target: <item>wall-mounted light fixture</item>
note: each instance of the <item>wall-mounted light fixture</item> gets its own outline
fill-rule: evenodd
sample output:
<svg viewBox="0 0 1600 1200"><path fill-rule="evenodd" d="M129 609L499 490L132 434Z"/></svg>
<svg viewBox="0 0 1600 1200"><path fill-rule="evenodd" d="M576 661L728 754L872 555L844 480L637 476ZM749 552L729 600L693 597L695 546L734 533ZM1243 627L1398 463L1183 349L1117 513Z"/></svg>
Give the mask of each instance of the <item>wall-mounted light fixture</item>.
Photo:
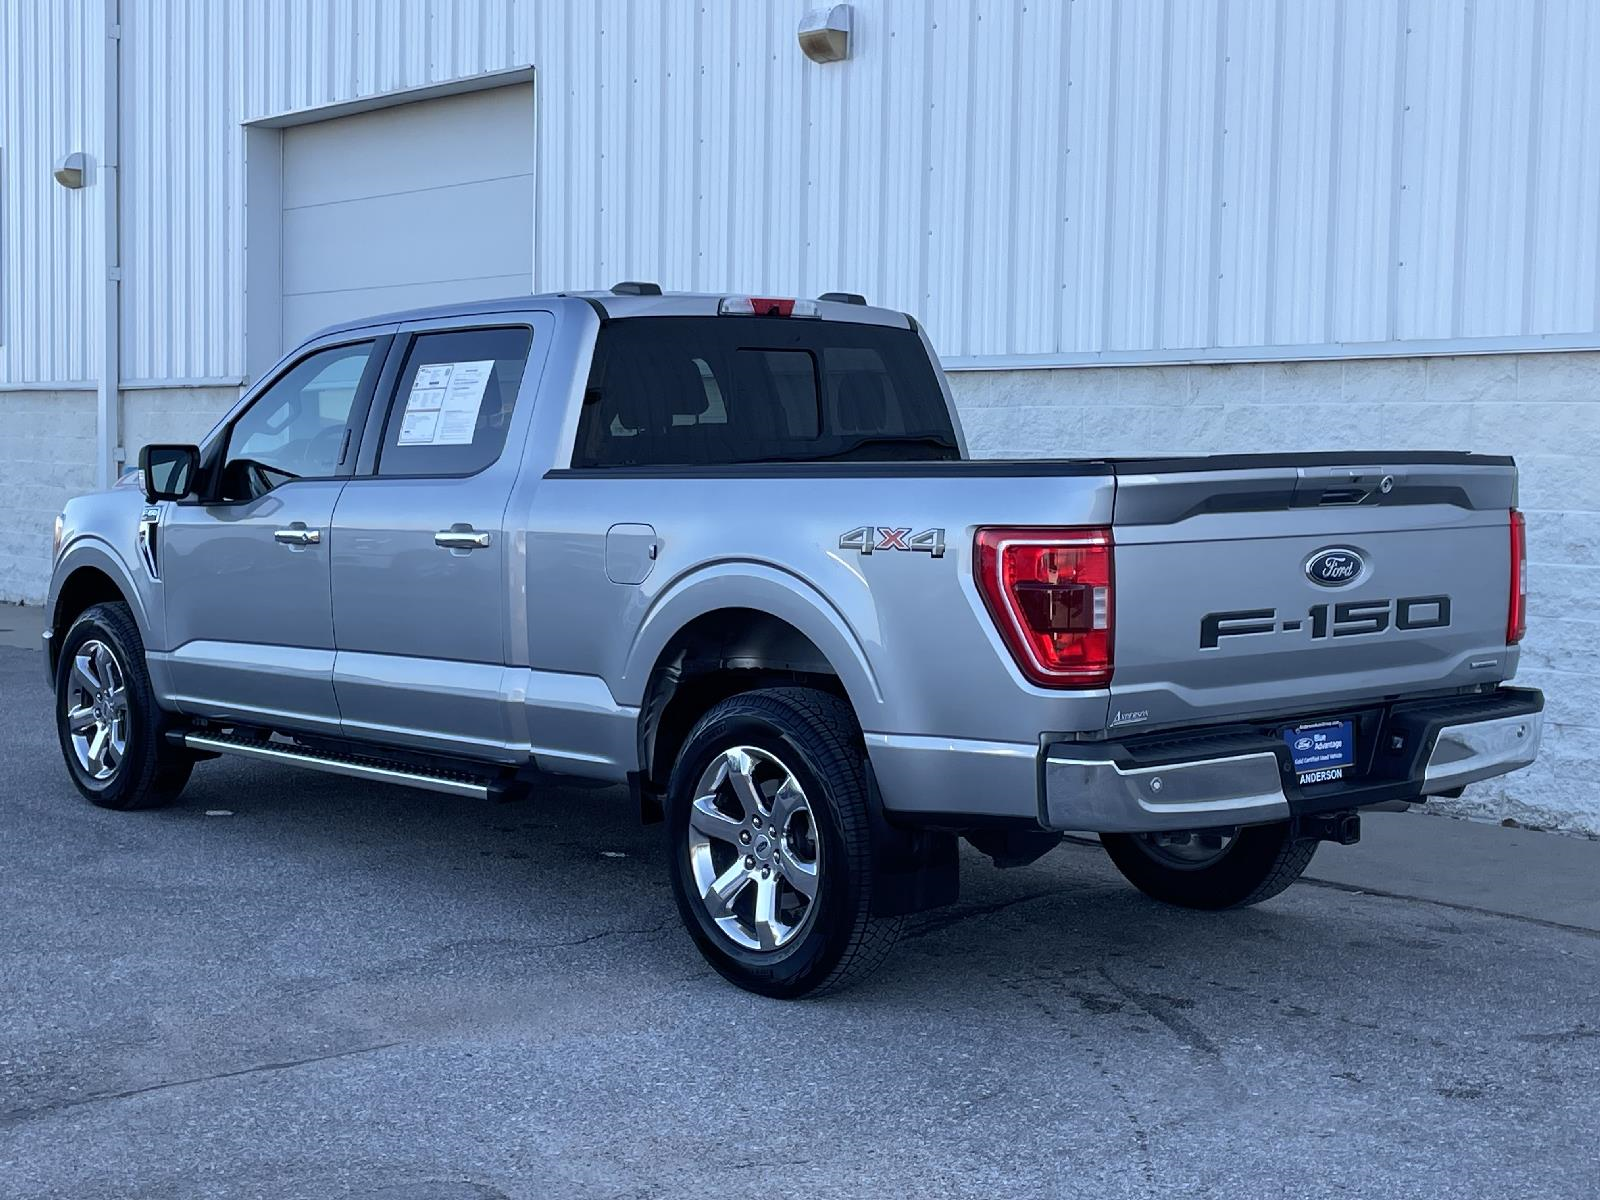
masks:
<svg viewBox="0 0 1600 1200"><path fill-rule="evenodd" d="M800 49L812 61L823 63L843 60L849 57L851 24L851 5L842 3L808 12L800 21L797 32Z"/></svg>
<svg viewBox="0 0 1600 1200"><path fill-rule="evenodd" d="M68 189L78 189L83 187L88 180L89 168L86 155L81 152L72 152L59 159L55 165L53 175L57 183Z"/></svg>

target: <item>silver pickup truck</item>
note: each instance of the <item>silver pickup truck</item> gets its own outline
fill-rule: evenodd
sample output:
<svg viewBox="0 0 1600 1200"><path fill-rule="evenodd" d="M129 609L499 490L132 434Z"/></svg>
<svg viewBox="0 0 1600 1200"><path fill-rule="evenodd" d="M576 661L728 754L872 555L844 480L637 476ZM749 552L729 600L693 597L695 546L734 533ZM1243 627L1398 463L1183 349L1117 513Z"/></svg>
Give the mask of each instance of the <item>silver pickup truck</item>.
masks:
<svg viewBox="0 0 1600 1200"><path fill-rule="evenodd" d="M930 344L912 318L837 292L814 300L672 294L635 282L604 293L529 296L378 317L327 330L301 345L253 388L198 446L147 446L137 476L68 504L58 523L47 648L61 746L73 783L96 805L131 810L173 801L199 760L234 754L468 797L508 796L571 776L628 786L645 819L664 819L670 877L686 928L714 968L743 988L786 998L851 982L882 961L907 915L955 900L960 838L1005 866L1033 861L1069 831L1093 831L1130 882L1158 900L1205 909L1256 903L1292 883L1322 840L1355 841L1361 807L1419 800L1530 764L1540 743L1542 695L1511 687L1526 610L1523 529L1511 459L1455 453L1352 453L1115 460L972 461Z"/></svg>

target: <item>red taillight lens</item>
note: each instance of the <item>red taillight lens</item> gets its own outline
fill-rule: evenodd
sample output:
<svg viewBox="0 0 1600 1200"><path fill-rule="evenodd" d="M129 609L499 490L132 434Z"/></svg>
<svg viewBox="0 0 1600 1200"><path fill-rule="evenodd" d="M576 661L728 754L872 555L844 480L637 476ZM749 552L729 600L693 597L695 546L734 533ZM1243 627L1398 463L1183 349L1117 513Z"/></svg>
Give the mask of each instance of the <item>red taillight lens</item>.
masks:
<svg viewBox="0 0 1600 1200"><path fill-rule="evenodd" d="M1513 508L1510 512L1510 564L1511 570L1507 626L1507 644L1517 644L1525 635L1527 624L1527 555L1525 521L1523 513Z"/></svg>
<svg viewBox="0 0 1600 1200"><path fill-rule="evenodd" d="M1018 666L1033 683L1051 687L1097 687L1109 684L1113 671L1113 590L1111 530L1107 529L1064 529L981 528L975 538L975 570L979 589Z"/></svg>

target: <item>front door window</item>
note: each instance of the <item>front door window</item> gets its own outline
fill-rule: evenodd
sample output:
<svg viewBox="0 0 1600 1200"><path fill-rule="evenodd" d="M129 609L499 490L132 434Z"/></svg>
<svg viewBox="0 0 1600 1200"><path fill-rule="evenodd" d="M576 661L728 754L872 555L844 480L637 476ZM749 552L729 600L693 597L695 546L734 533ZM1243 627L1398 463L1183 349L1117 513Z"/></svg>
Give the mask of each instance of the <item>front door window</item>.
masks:
<svg viewBox="0 0 1600 1200"><path fill-rule="evenodd" d="M257 398L235 423L229 435L220 481L221 499L233 501L254 499L290 480L326 478L338 475L350 456L349 433L352 408L373 349L373 343L365 342L329 348L302 360Z"/></svg>

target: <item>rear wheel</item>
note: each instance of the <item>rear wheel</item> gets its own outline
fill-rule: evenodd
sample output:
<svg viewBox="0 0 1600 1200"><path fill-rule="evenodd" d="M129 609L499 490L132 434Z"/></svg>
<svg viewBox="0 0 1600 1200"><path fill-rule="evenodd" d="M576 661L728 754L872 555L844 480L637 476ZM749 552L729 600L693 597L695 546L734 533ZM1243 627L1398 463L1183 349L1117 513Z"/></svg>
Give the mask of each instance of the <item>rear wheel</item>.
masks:
<svg viewBox="0 0 1600 1200"><path fill-rule="evenodd" d="M865 751L850 706L832 695L806 688L776 688L737 695L713 707L690 732L674 768L667 793L666 818L671 879L681 915L700 951L719 973L742 988L769 996L791 998L846 986L865 976L887 956L899 934L902 919L871 917L872 858Z"/></svg>
<svg viewBox="0 0 1600 1200"><path fill-rule="evenodd" d="M105 603L92 606L73 623L63 640L56 675L56 710L59 742L72 780L84 797L104 808L128 810L160 806L175 801L188 780L194 761L184 752L167 745L163 737L165 723L151 688L138 627L125 603Z"/></svg>
<svg viewBox="0 0 1600 1200"><path fill-rule="evenodd" d="M1133 834L1100 834L1103 845L1120 872L1145 894L1164 902L1191 908L1220 909L1252 905L1273 897L1299 878L1314 855L1318 841L1294 837L1290 821L1265 825L1173 833Z"/></svg>

